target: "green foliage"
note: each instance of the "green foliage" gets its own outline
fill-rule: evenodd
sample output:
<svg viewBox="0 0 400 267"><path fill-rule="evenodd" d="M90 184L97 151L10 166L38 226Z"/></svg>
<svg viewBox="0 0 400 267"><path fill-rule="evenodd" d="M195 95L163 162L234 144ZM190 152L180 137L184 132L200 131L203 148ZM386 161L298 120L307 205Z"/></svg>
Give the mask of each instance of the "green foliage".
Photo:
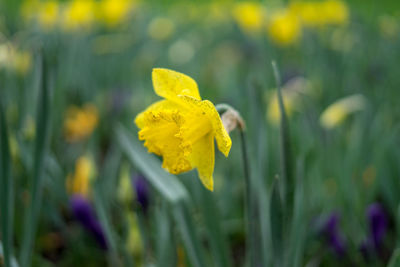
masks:
<svg viewBox="0 0 400 267"><path fill-rule="evenodd" d="M109 25L95 17L90 26L67 31L60 25L50 29L43 28L35 18L27 21L22 14L20 1L0 2L0 262L7 266L218 266L397 266L399 260L400 224L399 103L400 96L398 71L400 21L393 1L375 8L373 2L349 1L350 18L345 25L303 26L301 38L288 46L281 46L268 37L266 26L257 32L246 32L232 15L233 3L208 1L195 5L179 2L152 1L138 5L122 24ZM189 75L197 81L202 97L216 103L227 103L239 111L246 123L245 133L236 129L230 133L233 145L228 159L216 152L214 175L216 189L211 193L203 188L194 171L176 176L164 171L159 157L149 153L137 136L133 121L136 115L159 99L152 90L151 71L154 67L169 68ZM90 158L94 166L87 176L88 192L85 196L105 237L107 250L102 249L94 236L75 215L70 201L77 192L70 188L71 177L78 176L77 160L82 157ZM366 98L364 109L348 114L333 128L327 129L319 122L323 111L338 100L356 94ZM372 245L372 226L368 206L379 202L386 215L385 231L378 249ZM144 209L130 180L138 174L143 175L148 183L148 207ZM71 141L67 125L73 111L79 139ZM266 24L284 3L267 4ZM340 215L335 227L326 224L333 211ZM337 253L335 248L342 241L345 254ZM82 111L88 106L95 107L89 115Z"/></svg>

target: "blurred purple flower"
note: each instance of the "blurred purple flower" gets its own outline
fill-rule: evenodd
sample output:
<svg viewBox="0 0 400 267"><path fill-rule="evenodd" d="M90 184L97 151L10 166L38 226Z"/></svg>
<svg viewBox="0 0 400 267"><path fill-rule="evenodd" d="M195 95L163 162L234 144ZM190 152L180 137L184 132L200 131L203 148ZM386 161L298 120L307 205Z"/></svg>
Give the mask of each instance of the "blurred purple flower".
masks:
<svg viewBox="0 0 400 267"><path fill-rule="evenodd" d="M136 193L137 202L140 204L144 212L146 212L149 204L149 192L148 185L147 181L145 177L141 175L137 175L137 176L133 178L133 181L134 189Z"/></svg>
<svg viewBox="0 0 400 267"><path fill-rule="evenodd" d="M383 250L383 244L384 238L386 234L388 226L388 221L387 216L382 206L378 203L372 203L367 209L366 215L369 223L369 234L366 240L364 240L360 246L360 250L364 257L364 258L368 259L372 254L377 253L379 256Z"/></svg>
<svg viewBox="0 0 400 267"><path fill-rule="evenodd" d="M70 200L70 205L74 214L76 218L84 227L88 231L92 233L96 240L103 249L107 249L107 244L102 227L96 218L95 214L89 202L86 198L81 195L73 195Z"/></svg>
<svg viewBox="0 0 400 267"><path fill-rule="evenodd" d="M387 217L384 210L380 204L378 203L373 203L368 207L367 212L367 216L369 221L370 231L371 236L370 237L371 240L375 249L378 250L381 248L387 229L388 225Z"/></svg>
<svg viewBox="0 0 400 267"><path fill-rule="evenodd" d="M342 257L345 253L345 242L344 238L341 233L339 227L339 214L337 213L332 213L328 218L324 224L323 228L323 232L325 235L330 246L333 250L337 256Z"/></svg>

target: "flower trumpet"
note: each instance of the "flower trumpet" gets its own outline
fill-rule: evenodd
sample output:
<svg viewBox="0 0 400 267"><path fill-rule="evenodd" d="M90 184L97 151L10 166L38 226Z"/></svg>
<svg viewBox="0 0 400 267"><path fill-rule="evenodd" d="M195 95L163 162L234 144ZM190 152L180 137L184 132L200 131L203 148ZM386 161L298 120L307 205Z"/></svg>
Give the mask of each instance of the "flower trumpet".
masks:
<svg viewBox="0 0 400 267"><path fill-rule="evenodd" d="M144 145L147 147L149 152L163 157L163 162L162 167L173 174L179 174L197 168L200 180L207 189L213 191L213 173L215 160L214 149L214 137L216 140L218 148L225 156L228 156L232 142L221 121L221 119L215 107L210 101L201 99L196 82L188 76L171 70L158 68L153 70L152 75L153 85L155 93L165 99L154 103L136 117L135 122L140 129L139 134L139 139L145 141Z"/></svg>

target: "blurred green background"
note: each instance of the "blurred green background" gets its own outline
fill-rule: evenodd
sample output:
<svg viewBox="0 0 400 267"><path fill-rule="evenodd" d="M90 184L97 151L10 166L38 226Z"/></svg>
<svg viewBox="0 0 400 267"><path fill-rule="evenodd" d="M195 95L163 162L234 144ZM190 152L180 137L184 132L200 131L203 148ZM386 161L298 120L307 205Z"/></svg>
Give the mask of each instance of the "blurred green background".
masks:
<svg viewBox="0 0 400 267"><path fill-rule="evenodd" d="M400 55L400 10L397 1L222 1L138 1L120 0L78 1L2 0L0 4L0 98L1 110L0 265L22 266L400 266L400 252L396 250L400 242L400 152L399 148L400 94L400 77L398 71ZM245 213L245 185L239 130L230 133L233 144L228 159L217 152L214 175L215 189L210 193L202 186L195 171L177 176L170 175L160 169L161 163L147 153L137 138L137 129L133 122L136 115L159 98L152 89L151 72L154 67L169 68L186 74L197 81L202 98L217 103L228 103L240 112L246 123L246 138L250 164L251 212ZM271 63L277 61L282 83L281 91L288 119L288 128L282 132L276 85ZM287 201L277 188L282 185L293 189L293 213L286 210ZM293 179L282 180L281 154L287 148L290 164L283 166ZM289 147L279 143L287 132L290 142ZM245 230L246 222L252 222L250 231Z"/></svg>

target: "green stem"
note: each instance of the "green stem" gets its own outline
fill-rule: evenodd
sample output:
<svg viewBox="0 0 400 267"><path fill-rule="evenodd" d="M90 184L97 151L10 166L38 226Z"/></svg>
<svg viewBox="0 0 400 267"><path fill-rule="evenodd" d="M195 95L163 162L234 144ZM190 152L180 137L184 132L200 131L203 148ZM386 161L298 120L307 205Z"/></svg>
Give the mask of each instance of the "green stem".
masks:
<svg viewBox="0 0 400 267"><path fill-rule="evenodd" d="M245 183L245 218L247 219L245 223L246 240L246 261L249 261L251 267L256 266L257 257L255 252L257 248L256 229L256 210L255 203L252 192L252 184L250 174L250 170L246 139L245 136L245 129L243 121L239 113L234 108L227 104L217 104L215 107L220 114L226 111L231 110L237 114L238 118L238 127L240 134L241 148Z"/></svg>
<svg viewBox="0 0 400 267"><path fill-rule="evenodd" d="M10 173L11 169L11 159L9 147L8 131L5 116L3 109L2 102L0 102L0 171L0 223L1 227L0 232L2 236L3 250L4 266L7 267L11 266L12 245L13 223L13 207L12 198L13 188L12 181Z"/></svg>
<svg viewBox="0 0 400 267"><path fill-rule="evenodd" d="M246 214L245 218L247 218L246 225L246 237L247 247L246 251L248 259L251 267L256 266L256 252L255 254L256 246L256 242L255 227L256 217L252 192L252 187L248 157L247 146L244 129L240 129L240 135L242 155L244 175L245 181L245 208L246 206L245 214Z"/></svg>

